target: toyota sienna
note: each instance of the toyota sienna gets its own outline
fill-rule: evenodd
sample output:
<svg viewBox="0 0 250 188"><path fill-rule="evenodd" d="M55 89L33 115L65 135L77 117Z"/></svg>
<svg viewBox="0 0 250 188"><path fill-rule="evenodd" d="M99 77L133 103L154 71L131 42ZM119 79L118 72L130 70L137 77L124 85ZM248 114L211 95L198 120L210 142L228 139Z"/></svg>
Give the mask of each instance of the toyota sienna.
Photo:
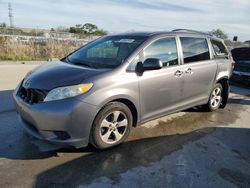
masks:
<svg viewBox="0 0 250 188"><path fill-rule="evenodd" d="M210 111L225 107L227 102L229 90L228 81L231 75L233 61L223 41L209 34L191 30L179 29L168 32L155 32L131 33L108 35L93 41L80 48L59 61L45 64L28 73L15 90L13 94L19 116L26 130L35 137L65 146L84 147L90 143L99 149L109 148L122 143L128 136L131 128L153 119L196 106L202 106Z"/></svg>

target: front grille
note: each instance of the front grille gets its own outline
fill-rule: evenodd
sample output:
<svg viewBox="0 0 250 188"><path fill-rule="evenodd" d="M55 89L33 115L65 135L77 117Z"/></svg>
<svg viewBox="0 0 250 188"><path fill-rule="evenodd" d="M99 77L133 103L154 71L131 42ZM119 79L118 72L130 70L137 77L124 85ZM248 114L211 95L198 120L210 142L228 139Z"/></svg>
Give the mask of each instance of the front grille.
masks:
<svg viewBox="0 0 250 188"><path fill-rule="evenodd" d="M39 90L40 89L25 88L21 86L21 87L18 92L18 96L20 97L26 102L30 104L35 104L43 102L48 92L49 91Z"/></svg>

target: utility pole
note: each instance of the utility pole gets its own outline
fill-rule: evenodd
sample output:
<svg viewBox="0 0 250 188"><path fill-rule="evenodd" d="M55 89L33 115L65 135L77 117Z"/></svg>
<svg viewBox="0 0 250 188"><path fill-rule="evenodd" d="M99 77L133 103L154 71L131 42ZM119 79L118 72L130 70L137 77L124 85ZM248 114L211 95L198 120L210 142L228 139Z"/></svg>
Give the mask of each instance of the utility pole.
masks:
<svg viewBox="0 0 250 188"><path fill-rule="evenodd" d="M11 3L9 1L8 5L9 15L8 13L9 17L9 20L10 28L14 28L13 21L12 7Z"/></svg>

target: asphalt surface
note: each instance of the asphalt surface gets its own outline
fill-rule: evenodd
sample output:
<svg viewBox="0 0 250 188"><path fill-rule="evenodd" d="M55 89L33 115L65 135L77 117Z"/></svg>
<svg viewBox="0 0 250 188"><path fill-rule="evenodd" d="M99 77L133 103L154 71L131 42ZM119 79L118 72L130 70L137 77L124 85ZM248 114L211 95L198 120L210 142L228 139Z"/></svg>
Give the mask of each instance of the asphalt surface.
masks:
<svg viewBox="0 0 250 188"><path fill-rule="evenodd" d="M228 106L224 109L220 109L213 113L203 112L197 108L188 110L155 120L133 129L129 138L125 143L115 148L104 151L96 151L92 146L76 150L64 149L35 139L26 134L17 118L17 114L14 110L11 94L18 81L31 69L38 65L0 65L0 187L126 187L198 187L250 187L250 90L238 87L232 87Z"/></svg>

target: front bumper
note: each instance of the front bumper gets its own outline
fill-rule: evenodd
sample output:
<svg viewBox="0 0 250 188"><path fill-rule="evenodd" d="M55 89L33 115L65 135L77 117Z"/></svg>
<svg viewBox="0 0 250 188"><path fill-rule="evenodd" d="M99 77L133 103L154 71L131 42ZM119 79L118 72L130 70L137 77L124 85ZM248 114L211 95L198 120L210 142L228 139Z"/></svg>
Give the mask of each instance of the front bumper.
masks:
<svg viewBox="0 0 250 188"><path fill-rule="evenodd" d="M15 91L13 95L17 110L19 114L19 117L26 131L35 137L41 139L58 144L64 146L72 146L76 148L84 147L88 145L89 141L89 137L91 129L92 123L98 111L96 106L83 102L75 98L70 98L56 101L52 101L31 105L26 103L19 97Z"/></svg>

